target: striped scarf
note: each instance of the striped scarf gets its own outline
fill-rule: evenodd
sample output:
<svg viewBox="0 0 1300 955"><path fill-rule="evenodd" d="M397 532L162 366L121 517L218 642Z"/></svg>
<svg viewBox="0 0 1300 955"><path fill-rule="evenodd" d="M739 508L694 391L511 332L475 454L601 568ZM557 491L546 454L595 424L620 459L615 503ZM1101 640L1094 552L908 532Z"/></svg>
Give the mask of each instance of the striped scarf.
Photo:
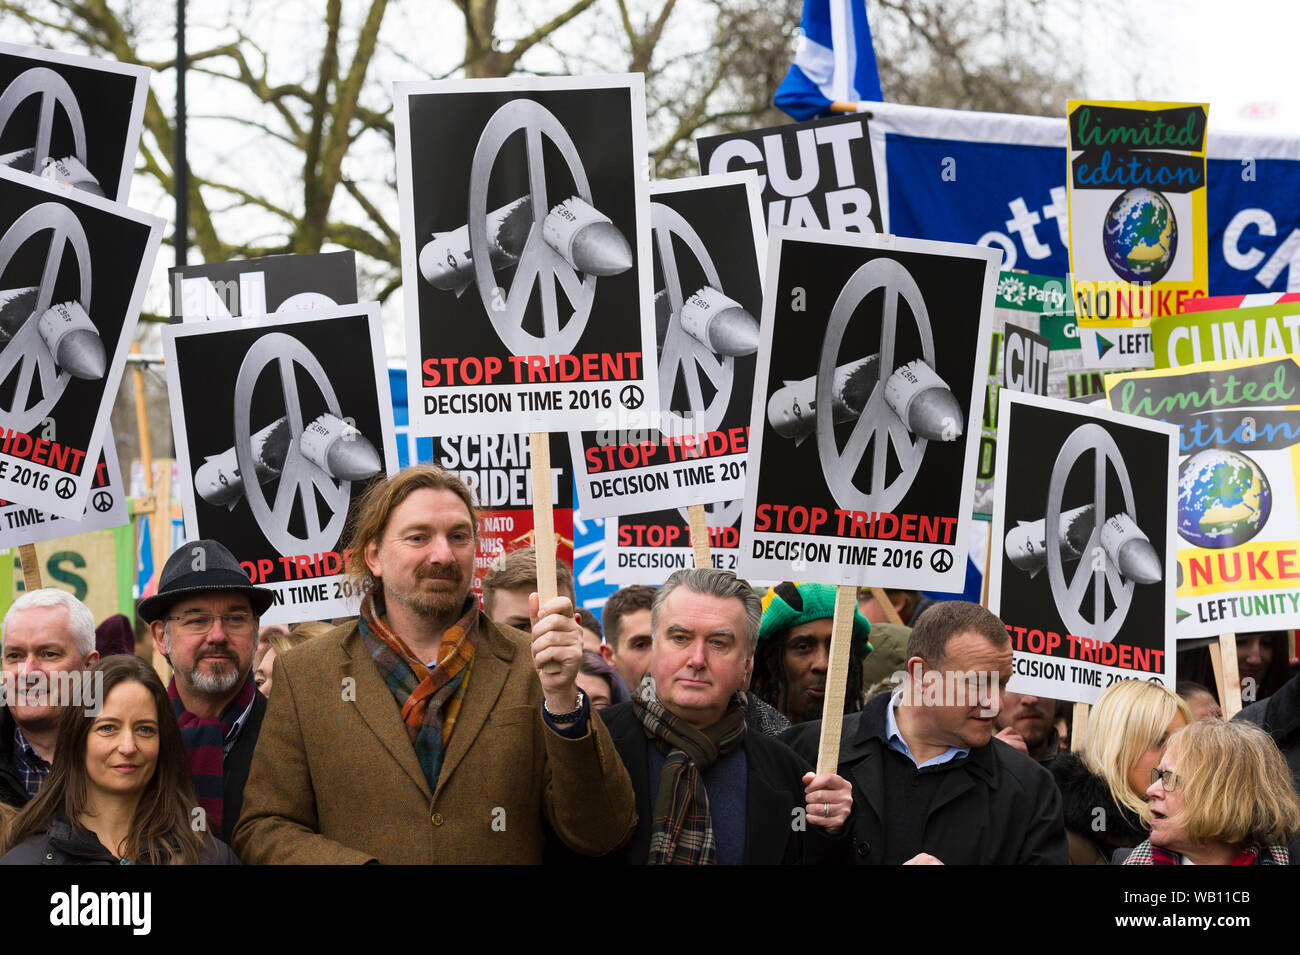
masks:
<svg viewBox="0 0 1300 955"><path fill-rule="evenodd" d="M647 736L665 757L654 807L648 864L716 864L716 844L702 774L722 756L733 751L744 742L746 699L742 692L736 693L722 718L704 731L697 730L666 709L657 697L652 680L647 675L632 702L633 708Z"/></svg>
<svg viewBox="0 0 1300 955"><path fill-rule="evenodd" d="M477 640L477 607L473 596L467 597L463 618L445 631L437 653L437 664L431 668L417 658L402 639L390 628L383 616L382 597L372 590L362 601L359 622L359 633L401 710L402 720L431 790L436 789L445 747L450 738L467 689Z"/></svg>
<svg viewBox="0 0 1300 955"><path fill-rule="evenodd" d="M187 710L177 691L174 674L168 684L167 691L176 716L188 758L199 804L206 814L210 831L220 831L223 820L224 785L223 780L224 745L236 721L249 707L257 691L250 670L249 677L236 696L216 718L197 716Z"/></svg>

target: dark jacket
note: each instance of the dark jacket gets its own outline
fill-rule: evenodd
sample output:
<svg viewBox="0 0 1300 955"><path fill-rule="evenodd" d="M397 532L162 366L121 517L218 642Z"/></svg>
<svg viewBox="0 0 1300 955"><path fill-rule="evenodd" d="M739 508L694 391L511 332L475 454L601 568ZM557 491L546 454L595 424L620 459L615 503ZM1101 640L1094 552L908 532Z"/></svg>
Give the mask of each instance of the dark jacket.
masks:
<svg viewBox="0 0 1300 955"><path fill-rule="evenodd" d="M1071 752L1062 752L1043 765L1051 772L1062 798L1064 822L1069 843L1071 864L1107 865L1116 848L1130 849L1147 839L1147 832L1137 817L1115 801L1105 779L1092 773L1079 756Z"/></svg>
<svg viewBox="0 0 1300 955"><path fill-rule="evenodd" d="M243 805L243 790L248 779L253 756L263 720L267 710L267 699L260 691L255 693L252 708L231 750L223 759L223 793L222 824L217 836L223 843L230 843Z"/></svg>
<svg viewBox="0 0 1300 955"><path fill-rule="evenodd" d="M932 801L924 825L923 850L946 864L1066 864L1068 855L1059 794L1046 769L1000 740L995 739L958 760L960 766L947 771ZM884 768L886 758L885 711L892 697L879 693L858 713L844 716L838 774L853 783L855 808L849 822L850 832L841 861L881 865L884 860ZM807 760L815 762L821 727L820 721L799 724L781 738Z"/></svg>
<svg viewBox="0 0 1300 955"><path fill-rule="evenodd" d="M0 707L0 801L8 805L21 808L30 800L23 782L14 760L14 730L15 724L11 710L7 707Z"/></svg>
<svg viewBox="0 0 1300 955"><path fill-rule="evenodd" d="M1292 773L1294 782L1300 792L1300 673L1289 680L1272 696L1244 707L1234 718L1251 722L1268 732L1283 754Z"/></svg>
<svg viewBox="0 0 1300 955"><path fill-rule="evenodd" d="M52 822L49 830L31 837L0 858L0 865L114 865L123 864L99 840L93 832L71 825L67 817L59 814ZM224 841L216 841L202 861L207 865L239 865L239 860Z"/></svg>
<svg viewBox="0 0 1300 955"><path fill-rule="evenodd" d="M826 846L834 843L816 832L796 831L792 825L794 808L804 806L803 774L812 769L789 747L749 727L744 737L747 772L744 865L800 864L818 861ZM638 824L629 844L609 858L632 864L645 864L648 858L654 817L653 806L654 795L648 773L649 740L630 702L604 709L601 714L629 776L635 793Z"/></svg>

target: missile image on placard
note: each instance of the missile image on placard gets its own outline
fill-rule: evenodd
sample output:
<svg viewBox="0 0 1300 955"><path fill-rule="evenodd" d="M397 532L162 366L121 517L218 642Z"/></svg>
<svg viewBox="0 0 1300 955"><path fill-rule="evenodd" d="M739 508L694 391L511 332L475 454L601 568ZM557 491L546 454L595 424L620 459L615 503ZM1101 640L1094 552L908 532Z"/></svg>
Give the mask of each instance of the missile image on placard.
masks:
<svg viewBox="0 0 1300 955"><path fill-rule="evenodd" d="M107 367L107 359L101 337L80 302L70 301L52 305L36 320L41 346L47 349L60 369L77 378L95 380L103 377ZM39 290L34 286L0 291L0 347L8 346L27 321L34 317Z"/></svg>
<svg viewBox="0 0 1300 955"><path fill-rule="evenodd" d="M714 288L705 285L689 296L683 305L680 315L680 325L687 334L720 357L743 357L756 353L759 342L759 326L757 320L740 304ZM657 340L661 354L672 315L672 307L666 290L660 290L654 298Z"/></svg>
<svg viewBox="0 0 1300 955"><path fill-rule="evenodd" d="M625 271L633 265L631 246L612 221L578 196L572 196L552 208L542 223L542 239L577 271L596 276L611 276ZM420 275L433 287L460 295L476 279L467 224L450 232L435 233L420 251L418 258ZM491 267L495 271L516 265L534 225L534 214L530 197L521 197L487 215L487 232Z"/></svg>
<svg viewBox="0 0 1300 955"><path fill-rule="evenodd" d="M0 155L0 166L4 166L28 173L36 174L50 181L74 188L93 195L105 197L103 189L95 176L74 156L65 157L61 159L47 158L39 170L34 167L36 155L33 147L28 148Z"/></svg>
<svg viewBox="0 0 1300 955"><path fill-rule="evenodd" d="M330 413L324 413L305 426L297 448L304 458L336 480L363 480L382 470L382 460L375 446L352 425ZM231 509L246 495L238 466L236 448L231 447L217 455L208 456L194 475L195 490L206 503ZM281 475L292 439L287 417L282 417L252 435L250 441L257 483L265 484Z"/></svg>
<svg viewBox="0 0 1300 955"><path fill-rule="evenodd" d="M1106 519L1100 530L1100 545L1105 557L1123 577L1144 584L1158 583L1163 577L1163 567L1159 557L1149 539L1126 512L1120 512ZM1048 559L1044 519L1031 522L1022 521L1007 531L1004 546L1008 559L1019 569L1034 577L1045 567ZM1061 513L1058 539L1062 564L1082 559L1095 528L1095 506L1090 504Z"/></svg>
<svg viewBox="0 0 1300 955"><path fill-rule="evenodd" d="M1031 522L1019 521L1016 527L1007 530L1004 545L1008 559L1019 569L1028 573L1032 579L1047 565L1046 518ZM1061 512L1058 537L1061 563L1076 561L1082 556L1095 527L1095 506L1091 504Z"/></svg>
<svg viewBox="0 0 1300 955"><path fill-rule="evenodd" d="M1126 512L1120 512L1108 518L1101 529L1100 542L1108 558L1123 577L1144 584L1155 584L1163 578L1163 567L1159 556L1149 539Z"/></svg>
<svg viewBox="0 0 1300 955"><path fill-rule="evenodd" d="M884 402L911 433L930 440L955 441L961 434L965 416L955 396L933 369L922 360L917 359L896 369L884 383ZM768 420L776 432L799 443L815 430L817 417L815 404L816 380L815 376L799 381L787 381L768 401ZM871 355L836 368L832 384L833 422L840 423L860 417L879 379L879 355Z"/></svg>

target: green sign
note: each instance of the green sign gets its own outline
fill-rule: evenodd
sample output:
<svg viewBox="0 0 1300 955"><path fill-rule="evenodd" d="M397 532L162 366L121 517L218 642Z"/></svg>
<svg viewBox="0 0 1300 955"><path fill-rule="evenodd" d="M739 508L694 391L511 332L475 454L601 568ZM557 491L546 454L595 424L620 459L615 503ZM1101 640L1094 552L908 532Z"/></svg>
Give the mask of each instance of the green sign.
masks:
<svg viewBox="0 0 1300 955"><path fill-rule="evenodd" d="M1262 306L1187 313L1154 319L1151 328L1156 369L1171 368L1222 360L1244 360L1300 354L1300 302L1293 301Z"/></svg>

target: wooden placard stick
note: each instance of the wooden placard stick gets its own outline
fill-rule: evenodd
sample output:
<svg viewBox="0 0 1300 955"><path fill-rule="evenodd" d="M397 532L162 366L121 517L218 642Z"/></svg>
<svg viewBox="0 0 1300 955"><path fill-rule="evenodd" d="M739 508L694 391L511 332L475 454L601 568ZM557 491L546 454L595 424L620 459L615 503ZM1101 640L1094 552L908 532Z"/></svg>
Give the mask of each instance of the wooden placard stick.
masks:
<svg viewBox="0 0 1300 955"><path fill-rule="evenodd" d="M1072 752L1077 752L1082 748L1083 740L1086 735L1090 711L1090 705L1085 703L1077 702L1073 704L1072 722L1070 734L1070 748Z"/></svg>
<svg viewBox="0 0 1300 955"><path fill-rule="evenodd" d="M1224 718L1229 720L1242 709L1242 699L1238 665L1235 633L1219 634L1217 646L1221 655L1224 694L1220 698Z"/></svg>
<svg viewBox="0 0 1300 955"><path fill-rule="evenodd" d="M140 363L132 363L132 372L137 428L140 445L140 458L142 465L146 490L145 501L138 503L136 509L137 513L147 513L153 508L154 480L152 466L151 440L148 427L144 374ZM140 343L133 343L131 347L132 354L140 355Z"/></svg>
<svg viewBox="0 0 1300 955"><path fill-rule="evenodd" d="M1290 629L1287 631L1288 637L1288 661L1296 659L1296 629Z"/></svg>
<svg viewBox="0 0 1300 955"><path fill-rule="evenodd" d="M42 588L42 583L38 559L35 546L31 543L18 545L18 552L23 574L25 592L30 592Z"/></svg>
<svg viewBox="0 0 1300 955"><path fill-rule="evenodd" d="M991 525L990 525L986 541L981 588L981 598L980 605L987 609L990 583L989 575L991 559L992 541Z"/></svg>
<svg viewBox="0 0 1300 955"><path fill-rule="evenodd" d="M838 772L839 754L848 669L853 664L851 652L854 616L857 609L856 587L842 584L837 586L822 721L816 770L818 774Z"/></svg>
<svg viewBox="0 0 1300 955"><path fill-rule="evenodd" d="M1216 693L1222 709L1226 700L1226 689L1224 681L1222 654L1220 645L1217 641L1211 643L1207 646L1211 662L1215 684Z"/></svg>
<svg viewBox="0 0 1300 955"><path fill-rule="evenodd" d="M531 480L534 527L534 550L537 573L539 604L543 605L557 597L556 560L556 544L551 477L549 432L531 432L529 440L529 464ZM543 672L556 673L562 670L560 663L552 662L543 666Z"/></svg>
<svg viewBox="0 0 1300 955"><path fill-rule="evenodd" d="M705 507L701 504L695 504L687 507L691 544L694 557L694 565L698 568L712 568L712 563Z"/></svg>
<svg viewBox="0 0 1300 955"><path fill-rule="evenodd" d="M881 608L885 615L888 622L899 625L903 625L903 621L894 607L889 597L884 589L879 587L870 587L872 595Z"/></svg>

